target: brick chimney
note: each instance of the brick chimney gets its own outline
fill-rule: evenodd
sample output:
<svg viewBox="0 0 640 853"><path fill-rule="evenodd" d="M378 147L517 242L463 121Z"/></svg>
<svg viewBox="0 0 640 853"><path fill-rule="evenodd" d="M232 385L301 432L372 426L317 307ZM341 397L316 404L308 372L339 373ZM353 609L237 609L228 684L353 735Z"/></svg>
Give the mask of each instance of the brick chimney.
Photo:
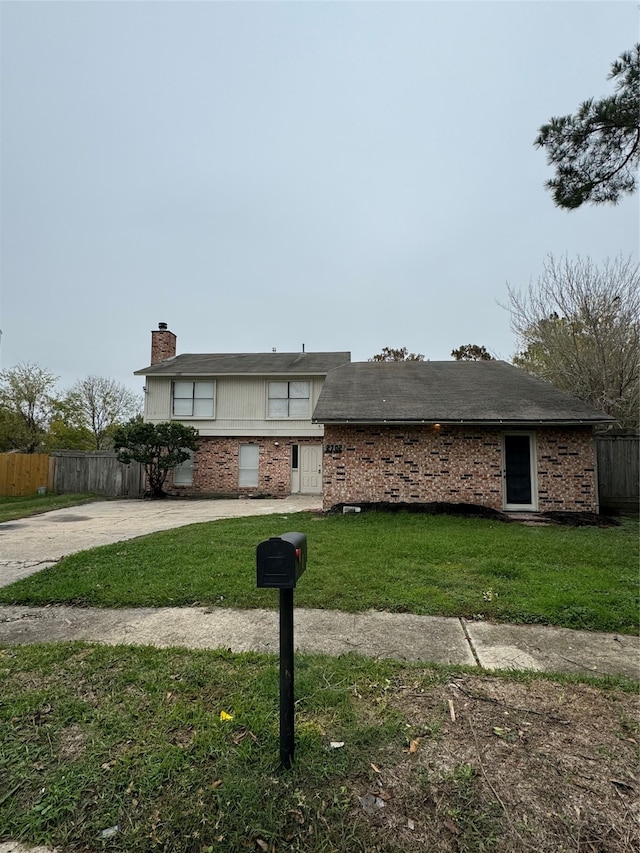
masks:
<svg viewBox="0 0 640 853"><path fill-rule="evenodd" d="M152 330L151 357L151 364L153 365L176 355L176 335L168 330L167 323L160 322L157 330Z"/></svg>

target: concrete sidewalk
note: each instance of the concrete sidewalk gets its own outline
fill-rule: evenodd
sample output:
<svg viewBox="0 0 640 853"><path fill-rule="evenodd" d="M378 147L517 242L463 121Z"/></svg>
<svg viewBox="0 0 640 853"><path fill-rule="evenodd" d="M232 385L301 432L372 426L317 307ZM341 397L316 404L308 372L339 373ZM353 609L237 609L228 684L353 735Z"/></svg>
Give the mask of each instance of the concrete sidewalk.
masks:
<svg viewBox="0 0 640 853"><path fill-rule="evenodd" d="M487 670L513 669L598 675L619 675L640 679L640 639L636 637L536 626L520 626L469 621L455 618L431 617L371 611L356 614L337 611L297 609L295 613L295 647L301 652L337 655L352 652L370 657L476 666ZM269 610L236 610L217 608L145 608L110 610L60 606L44 607L9 606L0 608L0 645L79 640L116 645L124 644L203 649L225 648L235 652L254 651L277 654L279 649L278 612Z"/></svg>

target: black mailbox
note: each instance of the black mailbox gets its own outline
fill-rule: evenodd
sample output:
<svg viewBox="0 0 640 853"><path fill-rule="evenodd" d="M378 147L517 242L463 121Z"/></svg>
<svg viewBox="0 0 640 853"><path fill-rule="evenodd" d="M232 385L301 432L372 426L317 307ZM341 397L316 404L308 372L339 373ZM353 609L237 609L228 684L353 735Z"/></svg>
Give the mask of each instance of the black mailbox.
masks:
<svg viewBox="0 0 640 853"><path fill-rule="evenodd" d="M257 588L267 588L294 589L298 579L306 569L307 542L305 534L294 532L290 532L277 537L273 537L257 545Z"/></svg>

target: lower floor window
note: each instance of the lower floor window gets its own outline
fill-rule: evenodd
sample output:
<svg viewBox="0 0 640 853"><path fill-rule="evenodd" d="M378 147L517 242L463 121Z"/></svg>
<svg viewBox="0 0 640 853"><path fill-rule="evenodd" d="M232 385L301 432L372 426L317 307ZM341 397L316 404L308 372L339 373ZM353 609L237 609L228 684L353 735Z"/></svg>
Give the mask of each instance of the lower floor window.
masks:
<svg viewBox="0 0 640 853"><path fill-rule="evenodd" d="M240 487L254 487L258 486L258 470L259 448L257 445L241 445L239 448L239 478L238 483Z"/></svg>
<svg viewBox="0 0 640 853"><path fill-rule="evenodd" d="M193 484L193 452L189 450L189 458L173 468L173 485L178 486L188 486Z"/></svg>

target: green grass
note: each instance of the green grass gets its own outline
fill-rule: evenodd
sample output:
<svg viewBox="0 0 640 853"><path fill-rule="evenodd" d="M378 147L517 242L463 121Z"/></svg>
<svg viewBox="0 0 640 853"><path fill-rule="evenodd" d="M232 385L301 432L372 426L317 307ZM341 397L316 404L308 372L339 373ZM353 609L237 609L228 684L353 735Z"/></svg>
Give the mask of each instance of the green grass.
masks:
<svg viewBox="0 0 640 853"><path fill-rule="evenodd" d="M278 665L275 656L135 647L110 647L70 643L0 648L0 839L60 845L64 850L193 853L227 853L231 851L413 851L416 843L406 825L410 816L426 836L450 843L450 833L442 823L449 814L459 829L459 850L482 852L488 836L497 837L509 827L499 811L480 790L479 758L462 764L449 757L449 749L474 744L467 724L447 734L449 710L442 690L451 690L451 679L473 678L473 691L483 690L480 676L463 668L410 665L345 656L339 658L299 655L296 659L296 757L292 771L279 771ZM580 697L593 686L574 694L575 678L558 683L531 673L487 677L486 684L501 684L502 697L513 704L525 702L508 685L535 684L554 710L560 700L581 708ZM616 718L634 699L630 684L612 680L598 684L612 712L602 716L617 738L626 736ZM398 815L403 824L379 824L359 806L359 798L381 786L391 792L386 812ZM430 759L430 745L444 756L445 774L441 775ZM503 721L505 708L479 703ZM490 739L495 719L480 723ZM433 843L419 849L453 849ZM410 747L413 739L422 744L414 755ZM108 840L101 833L117 826ZM233 719L221 720L222 710ZM438 815L432 808L437 795ZM345 744L331 749L331 741Z"/></svg>
<svg viewBox="0 0 640 853"><path fill-rule="evenodd" d="M35 494L30 496L12 497L0 497L0 523L33 515L97 500L105 500L101 496L86 494L66 494L62 495L52 494L39 495Z"/></svg>
<svg viewBox="0 0 640 853"><path fill-rule="evenodd" d="M365 773L373 753L384 743L396 741L404 747L406 729L384 694L394 666L350 658L299 657L296 670L297 715L295 768L288 774L279 772L278 668L276 657L130 648L88 647L77 643L9 649L0 654L0 672L4 685L0 716L0 836L85 850L105 850L100 832L117 825L120 831L106 844L108 850L234 851L259 849L256 842L304 838L311 827L326 838L316 849L350 849L348 839L354 829L341 823L349 801L344 789L344 776ZM353 700L353 684L369 700L360 707ZM344 741L348 748L330 750L329 741ZM231 720L220 720L221 710L233 716Z"/></svg>
<svg viewBox="0 0 640 853"><path fill-rule="evenodd" d="M638 521L626 518L618 528L529 527L480 519L381 513L322 517L308 512L293 515L243 518L193 525L79 553L66 558L57 565L0 590L0 603L36 604L65 603L99 607L207 605L244 608L277 607L277 591L256 589L255 553L258 542L289 530L299 530L308 536L308 569L297 585L296 606L358 612L369 609L486 619L516 623L551 624L573 628L634 633L638 625Z"/></svg>

